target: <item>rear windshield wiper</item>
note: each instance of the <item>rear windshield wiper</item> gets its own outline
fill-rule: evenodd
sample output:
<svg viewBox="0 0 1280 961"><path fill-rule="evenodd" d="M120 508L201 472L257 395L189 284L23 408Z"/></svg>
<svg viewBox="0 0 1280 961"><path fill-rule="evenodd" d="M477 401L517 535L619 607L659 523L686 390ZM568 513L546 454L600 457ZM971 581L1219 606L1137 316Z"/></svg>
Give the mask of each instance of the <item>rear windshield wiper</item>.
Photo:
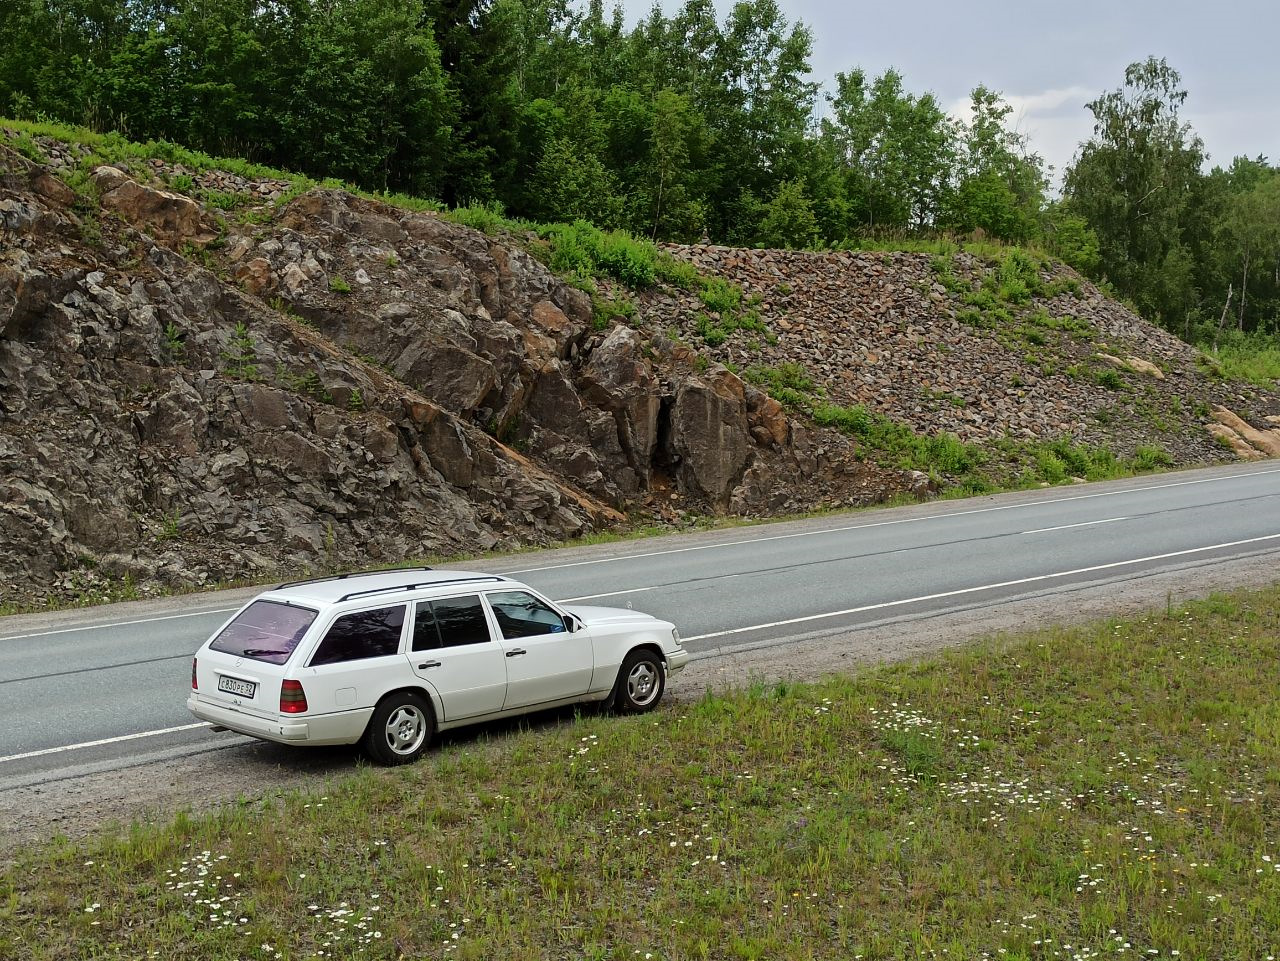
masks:
<svg viewBox="0 0 1280 961"><path fill-rule="evenodd" d="M244 656L256 657L266 655L286 655L292 652L285 650L255 648L248 648L243 650Z"/></svg>

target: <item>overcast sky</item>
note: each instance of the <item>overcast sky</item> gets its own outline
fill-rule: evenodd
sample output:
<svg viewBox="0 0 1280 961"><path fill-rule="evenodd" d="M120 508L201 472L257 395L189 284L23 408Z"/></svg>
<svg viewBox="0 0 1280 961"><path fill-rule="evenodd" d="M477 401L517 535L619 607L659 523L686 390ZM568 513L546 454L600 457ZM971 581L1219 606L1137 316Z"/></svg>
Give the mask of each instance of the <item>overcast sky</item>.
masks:
<svg viewBox="0 0 1280 961"><path fill-rule="evenodd" d="M912 93L932 92L948 109L958 112L973 87L981 83L1002 93L1015 110L1016 128L1032 137L1033 147L1061 173L1082 141L1092 133L1092 117L1083 105L1101 93L1121 86L1126 65L1151 55L1164 58L1181 74L1188 97L1182 114L1204 141L1212 165L1228 166L1234 155L1265 155L1272 164L1280 163L1280 0L1070 0L1066 2L973 0L777 0L791 22L801 21L813 29L813 78L826 83L838 72L860 66L873 77L894 66ZM652 0L622 0L631 23L650 10ZM681 8L681 0L663 0L669 15ZM716 0L723 19L733 0Z"/></svg>

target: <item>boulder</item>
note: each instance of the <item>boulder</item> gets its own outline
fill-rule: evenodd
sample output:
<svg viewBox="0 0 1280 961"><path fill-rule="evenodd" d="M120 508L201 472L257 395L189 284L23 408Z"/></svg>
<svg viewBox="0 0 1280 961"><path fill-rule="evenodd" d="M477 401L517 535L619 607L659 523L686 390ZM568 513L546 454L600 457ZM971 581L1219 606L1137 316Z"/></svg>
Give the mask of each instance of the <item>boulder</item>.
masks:
<svg viewBox="0 0 1280 961"><path fill-rule="evenodd" d="M1280 457L1280 429L1261 430L1253 427L1229 409L1219 406L1212 411L1212 417L1216 422L1229 428L1252 447L1269 457Z"/></svg>
<svg viewBox="0 0 1280 961"><path fill-rule="evenodd" d="M749 419L752 426L752 433L761 445L772 445L778 449L786 448L789 444L791 436L791 423L782 405L766 393L753 387L747 387L745 394Z"/></svg>
<svg viewBox="0 0 1280 961"><path fill-rule="evenodd" d="M1237 456L1240 460L1252 461L1265 459L1266 455L1249 444L1232 428L1222 423L1214 422L1207 425L1208 432Z"/></svg>
<svg viewBox="0 0 1280 961"><path fill-rule="evenodd" d="M265 429L270 430L290 427L294 423L289 411L289 403L292 395L280 390L257 384L239 384L232 388L238 409L246 424L252 429Z"/></svg>
<svg viewBox="0 0 1280 961"><path fill-rule="evenodd" d="M657 380L643 352L643 342L639 333L628 327L618 326L591 352L580 378L583 400L614 413L617 420L620 442L629 464L646 485L649 480L653 453L656 446L661 398Z"/></svg>
<svg viewBox="0 0 1280 961"><path fill-rule="evenodd" d="M392 366L396 376L428 397L435 399L445 408L462 414L476 409L497 385L497 372L491 361L461 345L424 339L406 345Z"/></svg>
<svg viewBox="0 0 1280 961"><path fill-rule="evenodd" d="M254 297L260 297L270 290L274 283L274 277L270 263L266 258L257 257L239 265L235 271L234 276L242 285L245 291Z"/></svg>
<svg viewBox="0 0 1280 961"><path fill-rule="evenodd" d="M532 305L528 318L550 342L555 356L560 359L567 359L570 353L570 349L581 337L585 329L582 324L571 320L565 312L550 300L541 300Z"/></svg>
<svg viewBox="0 0 1280 961"><path fill-rule="evenodd" d="M91 176L101 193L101 203L133 226L148 233L166 245L176 248L185 242L201 246L218 237L217 231L204 226L200 205L187 197L141 185L117 167L104 165L95 168Z"/></svg>
<svg viewBox="0 0 1280 961"><path fill-rule="evenodd" d="M544 368L535 372L534 386L522 410L535 424L560 433L580 433L583 427L584 403L564 366L560 361L552 361Z"/></svg>
<svg viewBox="0 0 1280 961"><path fill-rule="evenodd" d="M75 191L49 169L37 164L0 143L0 186L16 191L21 190L27 191L55 205L69 206L76 201Z"/></svg>
<svg viewBox="0 0 1280 961"><path fill-rule="evenodd" d="M1103 352L1098 352L1097 357L1110 365L1121 369L1125 369L1161 380L1165 380L1165 374L1158 366L1146 360L1132 355L1122 358Z"/></svg>
<svg viewBox="0 0 1280 961"><path fill-rule="evenodd" d="M155 399L142 419L141 436L146 443L158 445L170 449L179 456L194 456L200 451L210 421L201 397L189 384L180 378L174 380L169 390Z"/></svg>
<svg viewBox="0 0 1280 961"><path fill-rule="evenodd" d="M705 497L720 510L727 509L731 495L746 469L752 447L744 405L741 381L724 368L717 368L704 376L690 375L677 388L670 412L670 433L668 459L678 466L678 475L683 484Z"/></svg>

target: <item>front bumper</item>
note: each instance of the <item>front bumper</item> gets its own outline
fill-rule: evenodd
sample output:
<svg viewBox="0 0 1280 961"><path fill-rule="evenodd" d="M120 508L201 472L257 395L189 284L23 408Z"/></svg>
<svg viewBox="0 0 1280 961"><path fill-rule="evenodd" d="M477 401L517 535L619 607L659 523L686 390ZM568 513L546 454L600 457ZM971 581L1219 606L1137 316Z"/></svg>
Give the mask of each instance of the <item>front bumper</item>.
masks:
<svg viewBox="0 0 1280 961"><path fill-rule="evenodd" d="M668 675L672 675L681 671L688 663L691 657L688 651L681 649L665 655Z"/></svg>

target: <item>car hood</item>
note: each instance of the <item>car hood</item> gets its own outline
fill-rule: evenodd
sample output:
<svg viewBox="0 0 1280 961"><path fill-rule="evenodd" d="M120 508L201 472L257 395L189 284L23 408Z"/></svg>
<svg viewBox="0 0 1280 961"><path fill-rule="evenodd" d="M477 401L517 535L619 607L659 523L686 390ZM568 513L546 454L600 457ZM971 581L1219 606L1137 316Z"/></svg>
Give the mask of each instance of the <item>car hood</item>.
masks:
<svg viewBox="0 0 1280 961"><path fill-rule="evenodd" d="M580 606L575 605L565 608L571 613L578 617L589 627L631 623L651 625L659 620L650 615L639 611L625 609L604 607Z"/></svg>

